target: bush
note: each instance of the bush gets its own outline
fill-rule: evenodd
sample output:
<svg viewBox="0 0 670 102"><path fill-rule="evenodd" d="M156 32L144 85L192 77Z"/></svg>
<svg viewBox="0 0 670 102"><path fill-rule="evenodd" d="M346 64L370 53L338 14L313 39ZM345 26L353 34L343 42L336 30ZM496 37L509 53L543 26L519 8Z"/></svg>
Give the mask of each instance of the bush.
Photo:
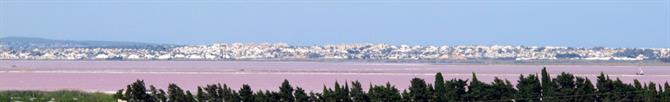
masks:
<svg viewBox="0 0 670 102"><path fill-rule="evenodd" d="M90 93L78 91L60 90L62 91L0 91L0 100L6 100L10 102L47 102L51 101L56 102L110 102L114 102L118 101L109 94L99 93Z"/></svg>

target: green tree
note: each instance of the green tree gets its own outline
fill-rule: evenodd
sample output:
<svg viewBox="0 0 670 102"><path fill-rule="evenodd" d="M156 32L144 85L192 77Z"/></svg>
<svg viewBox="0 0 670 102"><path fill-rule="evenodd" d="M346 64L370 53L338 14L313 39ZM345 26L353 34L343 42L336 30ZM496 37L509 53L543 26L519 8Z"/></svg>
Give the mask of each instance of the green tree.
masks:
<svg viewBox="0 0 670 102"><path fill-rule="evenodd" d="M487 89L488 91L485 93L490 94L490 100L498 100L502 102L512 102L515 94L516 94L516 91L513 86L510 82L505 80L504 82L503 80L496 77L495 76L494 81L491 85L491 88Z"/></svg>
<svg viewBox="0 0 670 102"><path fill-rule="evenodd" d="M597 81L596 85L598 96L597 94L598 98L597 101L604 101L608 102L615 101L611 94L612 94L614 87L610 78L609 77L604 75L605 74L601 72L599 76L597 77Z"/></svg>
<svg viewBox="0 0 670 102"><path fill-rule="evenodd" d="M650 82L646 87L644 91L645 91L642 95L644 98L643 102L656 102L660 100L658 100L659 98L659 93L657 91L656 84L654 82Z"/></svg>
<svg viewBox="0 0 670 102"><path fill-rule="evenodd" d="M156 102L152 99L151 95L147 94L147 91L143 80L136 80L135 82L130 85L126 91L126 93L125 97L129 99L126 101L133 102Z"/></svg>
<svg viewBox="0 0 670 102"><path fill-rule="evenodd" d="M162 90L157 89L157 88L152 85L150 85L150 95L152 99L151 100L155 102L165 102L167 99L165 95L165 92Z"/></svg>
<svg viewBox="0 0 670 102"><path fill-rule="evenodd" d="M518 82L516 88L517 86L518 91L519 91L516 96L518 102L540 102L541 93L542 87L539 79L536 75L532 74L531 74L526 77L523 76L525 75L520 75Z"/></svg>
<svg viewBox="0 0 670 102"><path fill-rule="evenodd" d="M624 83L619 79L617 78L616 80L612 81L612 82L614 89L612 93L612 100L619 101L641 101L634 98L637 97L633 94L631 93L636 93L635 87L632 85Z"/></svg>
<svg viewBox="0 0 670 102"><path fill-rule="evenodd" d="M555 100L561 101L564 102L570 102L577 101L573 98L575 97L564 97L567 96L573 96L576 85L575 84L575 79L574 75L567 73L563 72L557 76L556 79L552 80L557 84L558 84L558 87L556 95L562 98L556 98Z"/></svg>
<svg viewBox="0 0 670 102"><path fill-rule="evenodd" d="M279 96L281 97L279 101L284 102L294 102L295 99L294 98L293 93L294 89L293 88L288 81L288 80L285 79L282 84L281 87L278 88L280 89Z"/></svg>
<svg viewBox="0 0 670 102"><path fill-rule="evenodd" d="M545 66L545 68L543 68L541 72L542 76L541 75L542 83L542 101L549 102L557 102L556 99L558 99L557 96L557 91L558 87L555 82L553 82L551 77L547 71Z"/></svg>
<svg viewBox="0 0 670 102"><path fill-rule="evenodd" d="M360 82L356 81L354 81L353 83L352 81L352 86L350 96L351 94L352 100L354 102L370 102L369 98L368 97L365 92L364 92Z"/></svg>
<svg viewBox="0 0 670 102"><path fill-rule="evenodd" d="M207 102L220 102L224 100L223 95L222 97L223 90L222 86L219 84L212 84L210 85L206 85L206 86L202 88L204 94L205 95L201 97L206 97L206 99L201 99Z"/></svg>
<svg viewBox="0 0 670 102"><path fill-rule="evenodd" d="M409 88L409 93L411 98L410 98L412 102L428 102L430 99L431 94L430 93L427 87L426 82L422 79L418 78L414 78L411 80L411 84Z"/></svg>
<svg viewBox="0 0 670 102"><path fill-rule="evenodd" d="M269 91L266 90L266 93L270 98L273 102L277 102L275 101L280 100L282 99L282 95L280 93Z"/></svg>
<svg viewBox="0 0 670 102"><path fill-rule="evenodd" d="M398 102L413 102L412 96L407 90L403 90L401 94L402 97L400 101L399 99Z"/></svg>
<svg viewBox="0 0 670 102"><path fill-rule="evenodd" d="M309 97L302 88L298 87L296 87L296 89L294 93L296 101L297 102L309 102Z"/></svg>
<svg viewBox="0 0 670 102"><path fill-rule="evenodd" d="M591 82L588 78L585 79L581 77L576 77L576 88L574 94L577 97L573 98L577 101L593 102L596 101L597 97L595 96L596 94L596 90Z"/></svg>
<svg viewBox="0 0 670 102"><path fill-rule="evenodd" d="M369 96L371 101L374 102L395 102L402 99L402 97L400 94L398 89L393 86L389 83L387 83L383 86L372 86L371 84L371 87L368 92L368 96Z"/></svg>
<svg viewBox="0 0 670 102"><path fill-rule="evenodd" d="M458 79L453 79L451 80L446 82L447 86L447 93L448 101L451 102L459 102L466 101L467 93L466 89L467 87L467 82L466 80Z"/></svg>
<svg viewBox="0 0 670 102"><path fill-rule="evenodd" d="M321 102L321 100L319 100L319 98L321 95L322 94L311 92L309 94L309 101L312 102Z"/></svg>
<svg viewBox="0 0 670 102"><path fill-rule="evenodd" d="M432 84L428 84L428 82L426 86L427 88L426 92L427 92L426 94L428 98L428 101L432 101L435 100L436 97L434 96L435 94L435 89L434 89Z"/></svg>
<svg viewBox="0 0 670 102"><path fill-rule="evenodd" d="M333 89L327 88L324 84L322 94L321 93L320 98L321 96L320 101L327 102L333 102L337 101L336 97L336 93L332 90Z"/></svg>
<svg viewBox="0 0 670 102"><path fill-rule="evenodd" d="M631 94L630 98L631 97L633 101L643 101L645 97L645 96L642 95L646 92L646 90L645 86L643 86L641 82L638 81L640 80L634 79L633 84L633 88L631 89L636 91L633 91L638 93L631 93Z"/></svg>
<svg viewBox="0 0 670 102"><path fill-rule="evenodd" d="M665 84L663 86L664 91L661 92L660 96L660 100L663 102L670 102L670 84L667 82L665 82Z"/></svg>
<svg viewBox="0 0 670 102"><path fill-rule="evenodd" d="M335 84L334 93L334 97L336 102L351 102L351 97L350 99L348 85L346 84L343 86L341 86L336 80Z"/></svg>
<svg viewBox="0 0 670 102"><path fill-rule="evenodd" d="M229 102L234 102L240 100L239 95L238 97L237 92L228 86L226 85L228 84L222 84L224 85L217 90L221 90L218 92L220 96L222 96L224 101ZM219 86L221 86L220 84Z"/></svg>
<svg viewBox="0 0 670 102"><path fill-rule="evenodd" d="M486 84L478 80L475 73L473 73L472 76L472 78L468 87L467 97L466 100L469 101L477 101L490 100L489 94L487 92L490 87Z"/></svg>
<svg viewBox="0 0 670 102"><path fill-rule="evenodd" d="M245 84L244 83L242 87L239 91L239 94L241 102L254 102L255 99L254 98L253 92L249 85Z"/></svg>
<svg viewBox="0 0 670 102"><path fill-rule="evenodd" d="M190 91L186 91L186 101L182 101L185 102L197 102L197 100L196 99Z"/></svg>
<svg viewBox="0 0 670 102"><path fill-rule="evenodd" d="M182 89L175 84L169 84L168 89L168 98L167 102L186 102L190 100L186 97L186 95Z"/></svg>
<svg viewBox="0 0 670 102"><path fill-rule="evenodd" d="M196 95L198 102L207 102L205 101L209 100L209 98L207 94L205 93L201 87L197 87L197 93Z"/></svg>
<svg viewBox="0 0 670 102"><path fill-rule="evenodd" d="M442 73L438 72L435 76L434 89L435 87L434 97L435 97L433 101L436 102L446 102L448 100L447 97L447 84L446 86L445 81L442 75Z"/></svg>
<svg viewBox="0 0 670 102"><path fill-rule="evenodd" d="M254 102L272 102L272 99L268 96L270 95L267 95L264 91L260 90L258 90L254 95Z"/></svg>

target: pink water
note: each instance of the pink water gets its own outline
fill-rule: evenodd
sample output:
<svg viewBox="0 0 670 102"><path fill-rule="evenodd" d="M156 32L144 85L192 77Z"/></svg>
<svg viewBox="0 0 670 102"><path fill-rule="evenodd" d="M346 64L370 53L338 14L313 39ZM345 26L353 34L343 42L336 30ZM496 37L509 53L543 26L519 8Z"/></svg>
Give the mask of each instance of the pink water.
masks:
<svg viewBox="0 0 670 102"><path fill-rule="evenodd" d="M120 89L137 79L144 79L147 84L154 85L163 89L170 83L175 83L186 89L193 89L200 85L223 83L238 89L242 84L250 84L254 90L264 89L276 90L283 80L287 79L295 86L299 86L308 90L319 91L325 86L332 86L335 81L341 82L357 80L365 84L382 84L389 82L402 89L408 87L410 79L416 77L423 78L429 82L433 82L433 75L437 72L445 73L445 79L458 78L466 79L471 77L471 73L476 73L481 80L490 81L495 77L507 79L514 83L520 74L538 74L542 67L547 67L548 71L555 75L564 71L593 79L601 72L608 74L613 78L617 77L626 82L630 82L634 79L638 79L643 82L651 82L662 83L670 80L670 66L644 66L645 75L635 75L639 66L609 66L587 65L461 65L411 64L385 63L323 62L264 62L242 61L13 61L1 60L0 65L0 90L48 90L71 89L91 91L101 91L108 92Z"/></svg>

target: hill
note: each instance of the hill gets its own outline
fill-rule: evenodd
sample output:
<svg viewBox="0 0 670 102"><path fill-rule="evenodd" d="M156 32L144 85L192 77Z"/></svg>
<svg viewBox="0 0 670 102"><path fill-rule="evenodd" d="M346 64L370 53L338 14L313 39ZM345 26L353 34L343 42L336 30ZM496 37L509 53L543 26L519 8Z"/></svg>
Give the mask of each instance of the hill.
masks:
<svg viewBox="0 0 670 102"><path fill-rule="evenodd" d="M0 39L0 45L6 48L20 50L38 48L128 48L151 49L162 49L176 47L179 45L159 44L148 43L134 42L108 41L83 41L61 40L57 40L40 38L26 37L5 37Z"/></svg>

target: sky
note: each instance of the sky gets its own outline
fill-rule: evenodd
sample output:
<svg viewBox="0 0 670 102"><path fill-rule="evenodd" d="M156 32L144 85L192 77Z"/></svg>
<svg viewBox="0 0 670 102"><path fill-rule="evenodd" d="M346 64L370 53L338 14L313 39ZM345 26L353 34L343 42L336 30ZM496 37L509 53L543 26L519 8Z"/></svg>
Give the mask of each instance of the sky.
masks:
<svg viewBox="0 0 670 102"><path fill-rule="evenodd" d="M127 41L176 44L198 44L244 42L282 42L294 45L343 44L350 43L377 43L423 45L525 45L587 47L603 46L607 47L670 48L670 0L0 0L0 37L15 36L71 40Z"/></svg>

